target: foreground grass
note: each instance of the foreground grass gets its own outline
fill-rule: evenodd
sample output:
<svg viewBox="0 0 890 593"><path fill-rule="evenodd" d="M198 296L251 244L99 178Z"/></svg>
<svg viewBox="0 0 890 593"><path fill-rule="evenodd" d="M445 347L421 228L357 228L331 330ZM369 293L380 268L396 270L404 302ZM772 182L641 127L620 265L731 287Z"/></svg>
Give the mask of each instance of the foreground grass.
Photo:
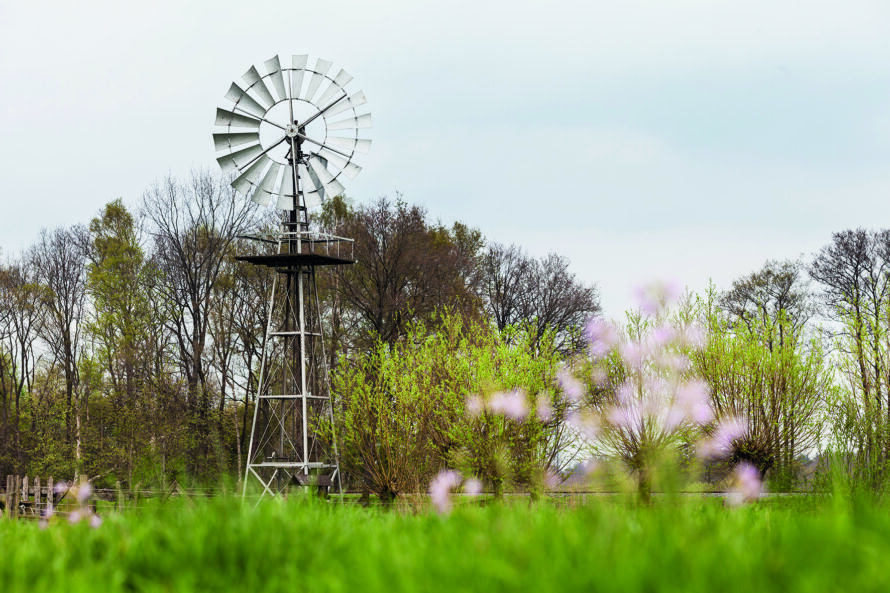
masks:
<svg viewBox="0 0 890 593"><path fill-rule="evenodd" d="M254 509L233 499L169 502L145 510L106 515L100 529L58 521L42 531L35 522L0 521L0 591L35 591L329 591L362 592L491 591L721 591L886 591L890 581L885 559L890 557L890 512L877 506L829 506L807 501L772 501L738 509L725 509L714 499L680 503L663 501L646 508L602 500L577 509L559 509L544 503L462 507L448 517L364 509L308 500L264 504Z"/></svg>

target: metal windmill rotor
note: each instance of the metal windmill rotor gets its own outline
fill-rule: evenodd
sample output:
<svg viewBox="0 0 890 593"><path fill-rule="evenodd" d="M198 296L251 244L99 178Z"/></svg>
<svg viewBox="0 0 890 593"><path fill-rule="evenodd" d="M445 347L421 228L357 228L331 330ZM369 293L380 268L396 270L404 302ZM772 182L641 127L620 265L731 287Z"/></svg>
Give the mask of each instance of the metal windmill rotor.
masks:
<svg viewBox="0 0 890 593"><path fill-rule="evenodd" d="M342 194L345 179L353 179L362 169L354 162L356 155L369 152L371 140L360 137L360 130L371 127L371 115L359 109L368 102L362 90L350 93L345 89L353 77L341 68L332 76L332 63L319 57L311 68L307 66L309 59L307 55L293 55L290 67L282 67L279 55L265 61L262 76L256 66L251 66L242 77L242 84L233 82L224 96L233 103L229 109L217 108L215 123L219 128L213 135L216 150L222 154L216 159L223 170L237 175L231 185L241 194L262 205L273 204L282 211L316 207L327 198ZM302 147L302 158L294 159Z"/></svg>

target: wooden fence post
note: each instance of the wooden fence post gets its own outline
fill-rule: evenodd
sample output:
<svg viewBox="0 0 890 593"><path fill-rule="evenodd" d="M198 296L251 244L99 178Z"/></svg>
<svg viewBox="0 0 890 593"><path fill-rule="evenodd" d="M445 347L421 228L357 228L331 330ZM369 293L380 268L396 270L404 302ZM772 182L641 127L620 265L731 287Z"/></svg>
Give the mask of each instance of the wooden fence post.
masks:
<svg viewBox="0 0 890 593"><path fill-rule="evenodd" d="M14 495L13 496L14 483L14 479L12 475L7 475L6 481L5 500L5 505L6 509L4 514L5 518L12 518L12 506Z"/></svg>
<svg viewBox="0 0 890 593"><path fill-rule="evenodd" d="M41 512L41 483L39 477L34 477L34 485L33 489L34 493L34 510L36 515L40 516Z"/></svg>
<svg viewBox="0 0 890 593"><path fill-rule="evenodd" d="M11 518L18 518L18 509L20 501L21 486L22 484L21 476L15 476L15 484L13 490L12 507L12 511Z"/></svg>
<svg viewBox="0 0 890 593"><path fill-rule="evenodd" d="M120 481L119 480L115 482L116 498L117 510L120 511L123 509L123 494Z"/></svg>
<svg viewBox="0 0 890 593"><path fill-rule="evenodd" d="M47 484L47 503L55 506L54 488L54 484L53 477L49 476Z"/></svg>

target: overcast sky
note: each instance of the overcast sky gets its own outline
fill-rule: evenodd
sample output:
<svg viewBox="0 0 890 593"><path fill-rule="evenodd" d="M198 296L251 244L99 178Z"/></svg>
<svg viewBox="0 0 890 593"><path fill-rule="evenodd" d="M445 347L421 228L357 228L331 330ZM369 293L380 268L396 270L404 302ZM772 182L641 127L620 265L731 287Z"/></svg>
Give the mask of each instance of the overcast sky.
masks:
<svg viewBox="0 0 890 593"><path fill-rule="evenodd" d="M214 113L231 81L275 54L322 56L356 77L348 88L366 92L374 119L372 152L361 161L365 169L346 191L359 204L398 191L447 224L457 219L481 229L490 240L523 245L534 256L556 251L567 256L580 279L598 284L607 314L616 315L632 303L633 287L652 278L670 278L699 290L712 278L721 288L768 260L806 256L828 242L833 230L890 227L890 2L620 0L616 1L396 1L180 2L4 2L0 7L0 200L0 249L12 256L34 241L41 228L87 222L107 202L119 197L135 208L147 186L168 173L185 176L191 168L217 168L211 136Z"/></svg>

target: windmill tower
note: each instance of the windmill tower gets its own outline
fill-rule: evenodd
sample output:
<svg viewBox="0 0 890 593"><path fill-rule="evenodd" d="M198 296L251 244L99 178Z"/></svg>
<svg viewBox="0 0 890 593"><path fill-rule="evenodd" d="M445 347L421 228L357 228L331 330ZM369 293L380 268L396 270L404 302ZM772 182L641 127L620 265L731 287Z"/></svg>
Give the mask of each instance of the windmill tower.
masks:
<svg viewBox="0 0 890 593"><path fill-rule="evenodd" d="M309 214L327 198L344 192L343 180L357 176L361 168L353 162L356 154L369 152L370 140L359 137L359 130L370 127L370 114L358 112L366 102L363 92L348 93L345 87L353 78L341 68L333 74L332 63L318 58L310 68L308 56L294 55L290 67L283 67L278 55L264 62L264 75L253 65L242 77L243 86L233 82L225 96L233 104L227 109L217 108L213 138L222 170L236 175L232 185L239 194L263 206L273 204L282 213L279 231L248 237L269 245L271 253L236 258L275 271L264 343L244 483L244 494L255 479L263 496L276 496L293 484L342 488L336 446L328 446L316 435L317 422L333 422L330 387L321 326L321 308L316 285L317 267L353 264L352 240L311 230Z"/></svg>

